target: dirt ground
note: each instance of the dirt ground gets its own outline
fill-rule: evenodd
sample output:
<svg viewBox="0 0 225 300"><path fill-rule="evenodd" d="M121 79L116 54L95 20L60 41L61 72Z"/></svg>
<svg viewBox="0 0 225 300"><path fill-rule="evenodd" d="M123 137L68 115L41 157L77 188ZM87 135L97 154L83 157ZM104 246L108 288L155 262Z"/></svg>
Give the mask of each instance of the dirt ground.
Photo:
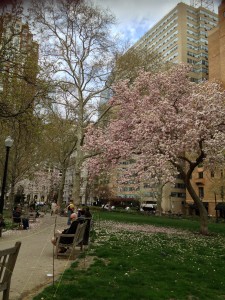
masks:
<svg viewBox="0 0 225 300"><path fill-rule="evenodd" d="M60 230L68 227L66 224L68 218L46 214L44 217L37 219L37 222L29 224L31 225L29 230L11 230L3 232L2 236L0 239L0 250L14 246L16 241L21 241L22 243L13 273L11 282L10 295L9 300L28 300L33 299L33 296L37 294L41 289L55 280L70 266L73 261L64 258L60 259L53 259L53 246L50 242L55 230ZM76 252L79 253L79 248Z"/></svg>

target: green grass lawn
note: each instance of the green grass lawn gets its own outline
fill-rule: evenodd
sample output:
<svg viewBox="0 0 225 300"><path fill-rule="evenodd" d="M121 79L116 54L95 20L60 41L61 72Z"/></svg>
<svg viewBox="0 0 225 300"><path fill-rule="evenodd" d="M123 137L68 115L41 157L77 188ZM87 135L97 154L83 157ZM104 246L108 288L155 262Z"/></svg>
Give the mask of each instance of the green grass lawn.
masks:
<svg viewBox="0 0 225 300"><path fill-rule="evenodd" d="M143 224L149 224L157 226L173 227L179 229L189 230L193 232L199 232L200 226L199 217L193 217L189 218L185 217L184 218L180 217L171 217L165 216L161 217L152 215L144 215L140 213L134 212L111 212L103 211L99 210L94 213L94 217L96 222L100 219L117 221L118 222L125 222ZM209 229L209 233L216 234L220 234L225 236L225 225L224 220L221 219L219 223L216 223L215 219L209 219L209 223L208 225Z"/></svg>
<svg viewBox="0 0 225 300"><path fill-rule="evenodd" d="M152 216L144 216L137 214L113 213L102 212L94 214L95 222L94 232L95 240L90 249L80 257L79 262L86 267L92 257L94 262L86 269L80 268L77 261L64 273L54 285L47 288L40 294L33 299L40 299L44 300L51 299L69 300L78 299L82 300L109 299L125 300L142 299L194 300L199 299L225 299L225 237L222 233L225 229L225 224L210 223L212 235L208 236L202 236L198 234L198 222L190 220L164 218ZM154 227L163 232L155 232ZM170 227L177 228L171 231ZM162 229L160 226L167 227Z"/></svg>

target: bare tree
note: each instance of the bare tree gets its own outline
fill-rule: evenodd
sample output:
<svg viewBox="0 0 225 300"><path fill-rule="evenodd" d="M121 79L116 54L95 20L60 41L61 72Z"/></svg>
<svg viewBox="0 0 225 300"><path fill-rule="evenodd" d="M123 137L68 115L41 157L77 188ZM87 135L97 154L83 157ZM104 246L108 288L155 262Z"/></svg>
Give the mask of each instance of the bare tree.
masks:
<svg viewBox="0 0 225 300"><path fill-rule="evenodd" d="M114 59L115 47L114 39L110 35L110 27L114 22L114 17L106 11L102 10L94 5L89 1L42 0L40 1L33 1L30 11L33 21L39 30L40 36L42 65L49 73L55 85L66 94L67 102L76 113L76 131L74 135L75 147L75 179L73 187L73 197L76 203L80 203L81 170L85 159L85 154L82 149L86 127L91 122L97 111L97 102L100 95L106 88L105 84L112 68Z"/></svg>
<svg viewBox="0 0 225 300"><path fill-rule="evenodd" d="M66 105L64 108L56 107L54 103L53 107L49 107L45 117L45 122L43 132L43 143L41 147L41 151L45 157L45 161L47 161L51 164L58 167L61 171L61 179L59 187L58 200L58 204L61 206L63 199L63 194L66 172L68 168L73 164L73 159L71 156L75 150L77 141L75 137L77 128L76 121L76 117L70 109L70 105Z"/></svg>

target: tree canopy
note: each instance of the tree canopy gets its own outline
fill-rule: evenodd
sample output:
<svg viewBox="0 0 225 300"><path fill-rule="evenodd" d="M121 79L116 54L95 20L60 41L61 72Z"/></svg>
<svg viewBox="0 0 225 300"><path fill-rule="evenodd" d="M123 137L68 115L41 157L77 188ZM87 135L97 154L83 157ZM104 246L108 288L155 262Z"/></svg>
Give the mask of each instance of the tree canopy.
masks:
<svg viewBox="0 0 225 300"><path fill-rule="evenodd" d="M225 143L225 112L224 108L225 102L225 92L220 87L219 83L205 81L199 84L191 82L188 76L189 68L181 64L167 71L155 73L141 71L131 86L127 80L118 82L114 87L114 95L110 101L110 105L118 107L116 117L104 128L98 128L90 127L86 140L87 150L100 154L89 161L91 171L99 172L107 166L114 166L120 158L128 158L136 154L136 162L131 173L135 171L141 180L162 181L174 181L175 176L179 173L184 181L188 191L199 208L201 217L201 233L207 233L207 213L200 199L192 187L190 180L192 172L200 163L212 169L217 164L223 165L225 161L224 151ZM156 177L159 172L160 178Z"/></svg>

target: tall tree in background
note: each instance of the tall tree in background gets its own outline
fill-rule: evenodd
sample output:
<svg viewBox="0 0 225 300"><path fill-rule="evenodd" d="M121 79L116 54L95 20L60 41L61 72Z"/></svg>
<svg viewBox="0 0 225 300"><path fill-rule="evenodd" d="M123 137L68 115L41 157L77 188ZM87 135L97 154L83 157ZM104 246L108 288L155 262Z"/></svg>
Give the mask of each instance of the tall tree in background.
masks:
<svg viewBox="0 0 225 300"><path fill-rule="evenodd" d="M68 169L74 162L71 156L74 152L76 148L76 143L77 141L75 137L77 128L76 121L76 116L70 111L69 105L62 108L60 110L55 107L47 112L45 119L43 131L43 143L41 146L41 151L45 157L45 161L60 169L62 175L59 187L58 198L58 203L61 207L63 200L63 193L65 181L66 172Z"/></svg>
<svg viewBox="0 0 225 300"><path fill-rule="evenodd" d="M42 155L40 152L40 145L42 130L42 123L38 118L34 117L32 113L27 113L14 118L10 118L6 120L2 125L0 137L3 142L9 131L14 141L10 153L10 157L8 171L8 185L10 185L10 192L9 203L12 207L14 201L15 189L16 184L22 179L27 177L34 168L36 164L40 163L43 159ZM0 161L3 170L4 158L4 154ZM6 152L2 148L2 153ZM1 148L4 146L2 142Z"/></svg>
<svg viewBox="0 0 225 300"><path fill-rule="evenodd" d="M115 44L110 32L110 27L114 22L113 16L106 11L101 10L88 1L43 0L39 1L33 1L30 11L31 16L36 28L40 30L40 36L41 48L42 63L46 70L50 70L51 77L57 87L62 89L67 95L67 99L76 111L77 116L76 123L76 131L73 138L76 142L75 153L75 179L74 184L73 197L76 203L80 202L81 171L85 156L82 148L85 134L86 128L96 113L96 99L106 88L105 83L111 70ZM45 43L48 39L49 43Z"/></svg>
<svg viewBox="0 0 225 300"><path fill-rule="evenodd" d="M203 164L206 168L214 168L218 163L222 166L225 162L224 150L225 144L225 112L224 108L225 100L225 94L217 83L209 82L204 82L196 84L189 81L187 67L181 65L172 68L168 71L155 74L142 71L131 86L128 81L122 81L117 84L114 89L115 94L111 101L111 105L118 108L116 118L104 129L91 127L86 137L86 147L93 153L99 153L99 157L90 159L90 171L99 172L107 166L114 165L121 158L128 158L135 153L137 158L131 173L135 171L138 176L145 182L154 178L157 184L157 174L159 169L162 176L159 180L172 182L177 174L181 175L188 191L200 211L200 231L203 235L208 233L208 219L207 212L200 198L196 193L191 184L191 174L199 164Z"/></svg>

